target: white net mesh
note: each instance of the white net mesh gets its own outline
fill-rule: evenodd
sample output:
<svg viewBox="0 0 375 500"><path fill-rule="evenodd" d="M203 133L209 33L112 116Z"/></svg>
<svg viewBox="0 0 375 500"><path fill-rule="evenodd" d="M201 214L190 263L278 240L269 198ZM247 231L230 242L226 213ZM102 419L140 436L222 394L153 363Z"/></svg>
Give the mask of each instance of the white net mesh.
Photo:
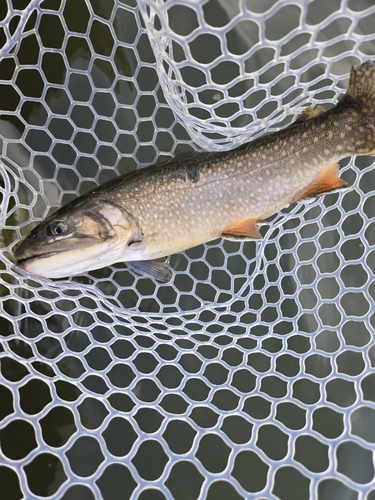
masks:
<svg viewBox="0 0 375 500"><path fill-rule="evenodd" d="M311 203L292 206L272 218L261 230L266 239L260 244L218 240L171 257L173 281L165 286L135 274L122 264L57 282L21 277L13 268L12 255L16 242L57 207L111 177L191 149L226 149L291 122L308 104L335 102L346 86L349 67L375 55L375 7L372 0L212 0L180 1L142 0L4 0L0 5L0 104L2 232L0 291L0 498L11 500L20 498L181 500L298 499L375 499L374 455L375 423L374 271L375 267L375 179L372 157L343 160L341 174L355 188L349 192L325 196Z"/></svg>

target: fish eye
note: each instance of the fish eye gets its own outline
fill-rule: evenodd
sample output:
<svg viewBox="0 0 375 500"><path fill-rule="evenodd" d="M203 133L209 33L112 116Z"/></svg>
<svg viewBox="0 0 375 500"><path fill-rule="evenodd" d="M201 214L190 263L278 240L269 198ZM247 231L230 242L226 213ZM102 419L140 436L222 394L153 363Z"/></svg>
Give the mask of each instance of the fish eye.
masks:
<svg viewBox="0 0 375 500"><path fill-rule="evenodd" d="M62 235L68 231L68 225L65 221L61 220L57 220L59 221L53 221L48 227L47 225L46 231L47 235L52 236L58 236Z"/></svg>

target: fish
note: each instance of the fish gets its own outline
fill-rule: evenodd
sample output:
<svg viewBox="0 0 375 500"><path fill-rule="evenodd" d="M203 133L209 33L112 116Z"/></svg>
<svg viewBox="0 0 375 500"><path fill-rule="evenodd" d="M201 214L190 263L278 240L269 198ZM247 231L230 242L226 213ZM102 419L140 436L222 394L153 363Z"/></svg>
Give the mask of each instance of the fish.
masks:
<svg viewBox="0 0 375 500"><path fill-rule="evenodd" d="M369 60L350 69L348 90L334 107L325 112L321 106L307 108L293 124L281 130L244 144L232 150L217 152L195 152L184 154L166 162L146 167L116 178L75 199L55 212L33 229L14 251L17 267L29 273L46 278L62 278L101 268L122 261L135 271L163 282L169 282L174 275L165 258L174 254L218 238L236 241L258 240L262 238L257 225L289 204L347 187L347 183L339 175L338 161L344 157L375 154L375 63Z"/></svg>

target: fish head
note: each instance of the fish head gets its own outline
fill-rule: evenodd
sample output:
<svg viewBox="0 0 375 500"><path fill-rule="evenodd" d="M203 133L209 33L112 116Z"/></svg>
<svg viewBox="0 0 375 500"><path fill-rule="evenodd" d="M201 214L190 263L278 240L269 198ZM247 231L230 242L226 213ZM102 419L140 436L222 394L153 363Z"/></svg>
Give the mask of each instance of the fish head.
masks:
<svg viewBox="0 0 375 500"><path fill-rule="evenodd" d="M31 232L19 245L16 249L14 255L18 267L35 275L48 278L60 278L74 275L109 265L122 259L124 250L133 242L139 240L137 227L131 217L120 207L106 200L94 200L92 196L87 199L85 197L77 199L60 209L34 228Z"/></svg>

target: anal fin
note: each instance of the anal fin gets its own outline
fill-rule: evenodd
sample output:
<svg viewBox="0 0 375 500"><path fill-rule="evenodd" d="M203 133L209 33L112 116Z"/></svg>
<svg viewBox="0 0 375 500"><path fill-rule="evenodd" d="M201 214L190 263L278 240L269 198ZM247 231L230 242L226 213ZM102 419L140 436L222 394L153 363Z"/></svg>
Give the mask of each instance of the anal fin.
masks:
<svg viewBox="0 0 375 500"><path fill-rule="evenodd" d="M141 261L127 261L126 264L128 267L143 275L154 278L159 281L166 283L170 282L172 278L172 272L166 260L145 260Z"/></svg>
<svg viewBox="0 0 375 500"><path fill-rule="evenodd" d="M258 221L255 219L248 219L246 220L240 221L226 228L221 235L222 238L234 241L245 241L257 239L263 239L256 225ZM264 221L259 221L260 222Z"/></svg>
<svg viewBox="0 0 375 500"><path fill-rule="evenodd" d="M342 188L350 186L346 181L339 177L339 171L337 163L334 162L327 165L314 179L310 184L296 194L292 201L295 202L324 193Z"/></svg>

